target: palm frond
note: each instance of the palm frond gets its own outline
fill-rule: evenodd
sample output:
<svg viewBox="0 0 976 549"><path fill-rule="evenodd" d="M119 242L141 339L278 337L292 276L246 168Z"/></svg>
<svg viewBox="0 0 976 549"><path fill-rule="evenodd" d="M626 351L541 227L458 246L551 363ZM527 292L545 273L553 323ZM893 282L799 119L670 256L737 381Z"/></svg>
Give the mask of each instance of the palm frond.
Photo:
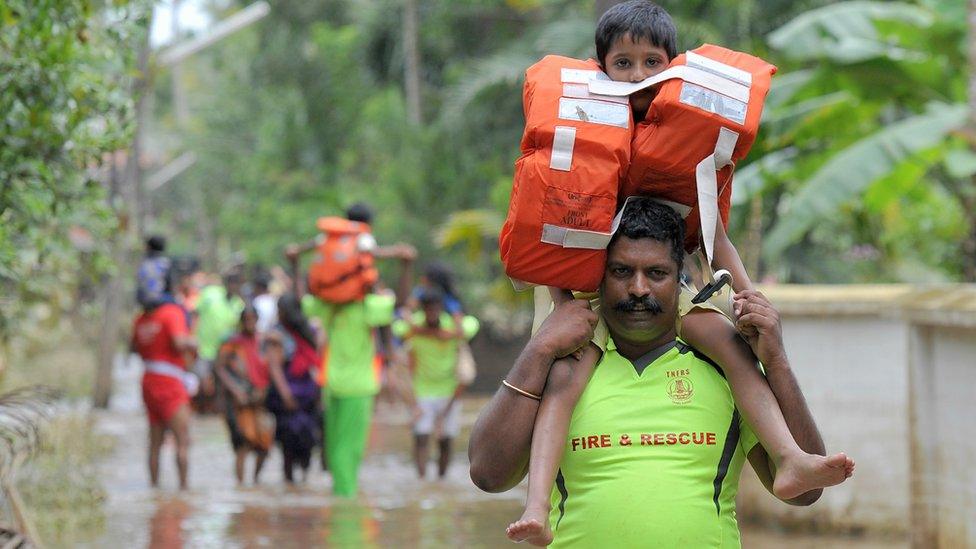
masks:
<svg viewBox="0 0 976 549"><path fill-rule="evenodd" d="M918 44L902 44L894 43L881 35L876 24L881 21L902 23L921 28L931 26L936 18L931 11L912 4L901 2L851 1L832 4L803 13L769 35L768 42L775 49L796 60L830 59L842 63L853 63L883 57L900 60L916 56L912 48Z"/></svg>
<svg viewBox="0 0 976 549"><path fill-rule="evenodd" d="M821 219L836 212L838 207L860 195L867 187L896 168L903 162L923 151L939 145L951 131L966 123L968 112L968 105L935 103L926 112L915 115L883 128L848 147L834 156L805 182L802 189L790 202L788 208L781 216L764 241L764 252L767 257L776 257L805 234Z"/></svg>
<svg viewBox="0 0 976 549"><path fill-rule="evenodd" d="M8 480L18 465L36 452L40 445L40 434L43 423L51 416L53 403L59 395L55 389L45 386L31 386L0 395L0 479Z"/></svg>

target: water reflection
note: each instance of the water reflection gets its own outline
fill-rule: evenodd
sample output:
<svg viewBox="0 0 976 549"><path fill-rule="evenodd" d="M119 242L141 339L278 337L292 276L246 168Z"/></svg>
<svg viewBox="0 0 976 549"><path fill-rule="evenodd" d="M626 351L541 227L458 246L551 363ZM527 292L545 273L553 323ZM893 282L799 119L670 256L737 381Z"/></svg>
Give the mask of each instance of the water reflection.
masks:
<svg viewBox="0 0 976 549"><path fill-rule="evenodd" d="M233 462L222 422L216 418L194 418L189 493L149 490L144 465L144 449L137 445L122 443L106 468L105 479L108 496L106 530L92 547L116 547L185 548L198 547L247 548L255 547L294 548L332 547L345 548L512 547L504 534L504 526L520 515L525 490L519 488L506 494L490 495L479 492L468 479L465 453L459 450L445 480L417 480L410 453L411 436L404 411L379 408L369 440L369 449L361 473L362 494L355 501L332 498L329 476L314 466L308 482L290 487L283 482L278 452L273 453L261 486L237 487L233 477ZM895 541L877 544L841 539L774 534L746 529L743 533L744 547L763 549L788 545L796 549L827 546L855 549L908 547ZM112 432L142 433L144 418L134 414L114 414L101 418ZM465 402L462 425L472 425L480 402ZM164 450L163 485L172 479L170 455ZM465 428L456 442L458 448L466 447L468 432Z"/></svg>
<svg viewBox="0 0 976 549"><path fill-rule="evenodd" d="M151 517L148 524L148 529L150 534L149 547L153 549L180 548L184 547L184 535L183 531L185 519L190 515L191 509L190 505L181 498L160 497L156 503L156 510Z"/></svg>

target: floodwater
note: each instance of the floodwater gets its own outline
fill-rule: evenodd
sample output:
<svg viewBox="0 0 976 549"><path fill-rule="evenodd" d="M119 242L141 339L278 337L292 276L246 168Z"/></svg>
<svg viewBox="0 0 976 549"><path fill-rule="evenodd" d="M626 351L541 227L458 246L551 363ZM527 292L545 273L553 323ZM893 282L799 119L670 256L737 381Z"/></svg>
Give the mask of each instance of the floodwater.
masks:
<svg viewBox="0 0 976 549"><path fill-rule="evenodd" d="M461 422L465 427L456 448L453 464L445 480L420 481L411 464L408 416L404 409L380 404L375 415L367 455L361 470L361 496L353 501L330 497L330 478L313 464L309 480L291 487L284 484L279 453L273 452L266 466L259 486L237 487L232 472L232 453L222 419L213 416L193 418L190 460L190 490L181 494L176 488L176 475L171 442L164 447L160 490L149 489L146 469L145 420L138 397L138 371L123 368L116 376L117 396L110 411L99 413L98 428L119 438L114 452L101 467L108 494L106 527L95 539L78 541L81 547L173 548L218 547L226 548L395 547L418 548L461 547L511 547L503 528L520 514L524 491L523 485L502 495L484 494L475 488L467 476L466 436L483 400L465 400ZM843 549L895 549L899 544L837 538L810 537L745 528L743 532L743 546L763 549L789 546L793 549L828 547Z"/></svg>

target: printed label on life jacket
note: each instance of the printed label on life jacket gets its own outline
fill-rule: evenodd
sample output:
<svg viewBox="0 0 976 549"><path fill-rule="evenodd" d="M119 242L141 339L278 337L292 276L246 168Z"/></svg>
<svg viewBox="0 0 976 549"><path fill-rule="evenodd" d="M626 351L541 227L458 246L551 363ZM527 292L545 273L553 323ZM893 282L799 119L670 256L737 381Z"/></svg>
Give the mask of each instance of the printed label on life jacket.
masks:
<svg viewBox="0 0 976 549"><path fill-rule="evenodd" d="M577 192L573 192L558 188L549 186L546 191L543 207L543 222L565 228L593 231L607 231L614 216L615 201L612 197L591 195Z"/></svg>
<svg viewBox="0 0 976 549"><path fill-rule="evenodd" d="M741 125L745 122L748 104L688 82L683 82L679 102L716 114Z"/></svg>
<svg viewBox="0 0 976 549"><path fill-rule="evenodd" d="M631 120L631 111L628 104L611 103L607 102L563 97L559 103L559 119L578 121L628 128Z"/></svg>

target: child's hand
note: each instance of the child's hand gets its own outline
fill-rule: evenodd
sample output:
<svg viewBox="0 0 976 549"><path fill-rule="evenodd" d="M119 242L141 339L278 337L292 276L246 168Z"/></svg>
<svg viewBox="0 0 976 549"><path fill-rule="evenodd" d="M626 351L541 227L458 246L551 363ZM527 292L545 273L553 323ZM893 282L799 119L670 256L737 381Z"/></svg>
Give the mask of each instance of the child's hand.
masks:
<svg viewBox="0 0 976 549"><path fill-rule="evenodd" d="M532 340L553 358L560 358L570 355L587 344L592 338L599 318L598 314L591 310L587 300L573 300L558 305L544 322Z"/></svg>
<svg viewBox="0 0 976 549"><path fill-rule="evenodd" d="M786 355L782 340L782 332L779 314L763 294L755 290L747 290L733 295L733 311L737 317L736 328L745 339L761 362L765 365L786 360Z"/></svg>

